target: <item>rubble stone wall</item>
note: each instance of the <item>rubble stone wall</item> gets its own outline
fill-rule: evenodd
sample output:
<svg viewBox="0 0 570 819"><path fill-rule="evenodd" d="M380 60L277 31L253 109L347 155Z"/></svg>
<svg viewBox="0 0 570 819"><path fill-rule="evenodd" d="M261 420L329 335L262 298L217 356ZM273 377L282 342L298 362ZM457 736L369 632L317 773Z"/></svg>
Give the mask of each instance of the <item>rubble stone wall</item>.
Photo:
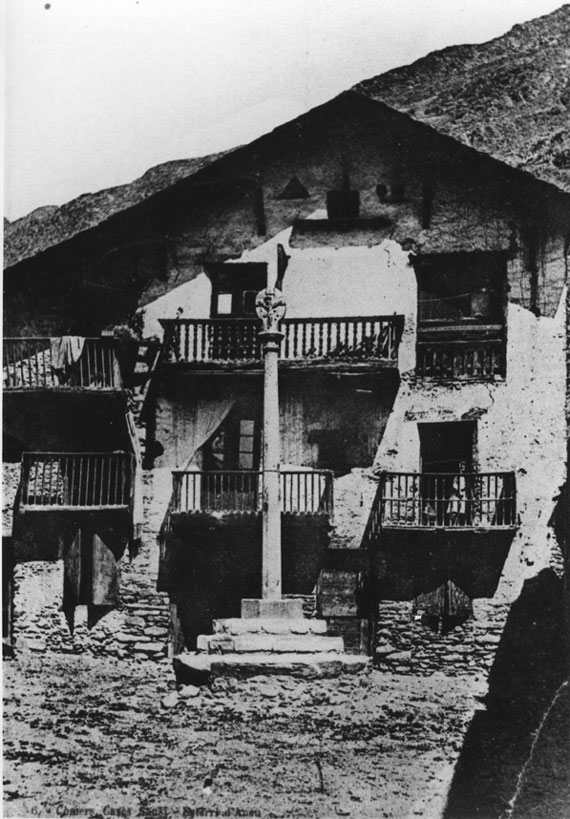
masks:
<svg viewBox="0 0 570 819"><path fill-rule="evenodd" d="M509 611L509 606L495 600L473 600L473 617L446 634L439 634L425 627L419 620L415 620L412 601L381 601L378 610L378 626L376 640L375 661L379 668L405 674L426 675L436 672L443 672L448 675L486 673L491 669Z"/></svg>
<svg viewBox="0 0 570 819"><path fill-rule="evenodd" d="M151 472L144 472L144 498L145 516L140 553L130 561L127 555L122 558L120 568L121 605L119 609L111 611L100 619L96 625L88 630L86 607L81 606L76 609L74 631L71 635L62 609L63 597L63 559L51 562L37 561L17 564L14 571L14 614L13 637L16 651L67 653L85 653L95 656L130 657L160 661L166 656L169 630L169 596L156 591L158 568L158 550L156 535L162 522L164 501L157 503L155 498L162 498L160 491L155 492L155 475ZM13 471L17 481L18 472Z"/></svg>

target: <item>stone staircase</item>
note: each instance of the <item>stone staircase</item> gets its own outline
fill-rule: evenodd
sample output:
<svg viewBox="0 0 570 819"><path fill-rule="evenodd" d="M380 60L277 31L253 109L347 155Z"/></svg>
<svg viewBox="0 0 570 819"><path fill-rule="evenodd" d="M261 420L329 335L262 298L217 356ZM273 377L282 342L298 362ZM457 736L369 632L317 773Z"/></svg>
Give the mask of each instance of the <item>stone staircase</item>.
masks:
<svg viewBox="0 0 570 819"><path fill-rule="evenodd" d="M213 634L198 636L196 652L178 655L173 662L178 683L199 685L219 676L244 677L265 674L283 674L299 677L327 677L363 671L370 665L369 657L345 654L343 637L327 635L327 621L303 617L302 600L265 601L261 600L243 600L241 617L213 621Z"/></svg>
<svg viewBox="0 0 570 819"><path fill-rule="evenodd" d="M327 623L323 620L307 620L234 619L214 621L213 626L215 634L198 636L197 647L198 653L219 654L234 653L238 654L262 652L279 654L288 653L315 653L344 652L344 642L342 637L327 636Z"/></svg>

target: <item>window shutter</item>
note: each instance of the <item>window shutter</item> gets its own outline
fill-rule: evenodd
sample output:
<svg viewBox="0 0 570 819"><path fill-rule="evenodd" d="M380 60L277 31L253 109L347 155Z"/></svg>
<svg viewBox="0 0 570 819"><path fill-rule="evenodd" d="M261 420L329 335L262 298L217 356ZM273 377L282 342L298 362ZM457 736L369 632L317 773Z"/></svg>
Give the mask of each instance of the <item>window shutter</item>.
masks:
<svg viewBox="0 0 570 819"><path fill-rule="evenodd" d="M113 552L98 535L94 533L92 542L93 546L93 576L91 602L96 606L116 607L119 603L119 582L117 562Z"/></svg>
<svg viewBox="0 0 570 819"><path fill-rule="evenodd" d="M79 529L74 537L64 558L64 579L63 602L65 609L73 609L81 603L80 597L81 581L81 571L82 533Z"/></svg>

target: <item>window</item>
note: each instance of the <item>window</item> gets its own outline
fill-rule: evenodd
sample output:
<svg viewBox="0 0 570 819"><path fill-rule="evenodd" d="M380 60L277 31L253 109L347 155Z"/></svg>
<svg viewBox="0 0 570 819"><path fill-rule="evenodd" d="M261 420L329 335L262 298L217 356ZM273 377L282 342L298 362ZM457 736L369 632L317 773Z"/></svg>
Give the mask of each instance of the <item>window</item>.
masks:
<svg viewBox="0 0 570 819"><path fill-rule="evenodd" d="M406 195L406 188L405 184L401 183L395 183L391 185L390 197L392 202L401 202L405 201Z"/></svg>
<svg viewBox="0 0 570 819"><path fill-rule="evenodd" d="M327 215L329 220L342 219L353 219L358 218L360 209L360 195L358 191L350 190L335 190L327 192Z"/></svg>
<svg viewBox="0 0 570 819"><path fill-rule="evenodd" d="M419 259L415 262L419 292L418 319L420 324L460 324L464 323L501 324L503 320L503 297L505 282L505 261L497 254L476 253L478 254L452 254Z"/></svg>
<svg viewBox="0 0 570 819"><path fill-rule="evenodd" d="M453 379L491 379L505 374L505 333L506 255L502 253L476 252L415 257L413 262L418 282L418 326L417 371L422 377Z"/></svg>
<svg viewBox="0 0 570 819"><path fill-rule="evenodd" d="M255 421L251 419L240 419L239 424L238 455L238 469L254 469L255 441Z"/></svg>
<svg viewBox="0 0 570 819"><path fill-rule="evenodd" d="M266 263L225 263L208 265L206 269L212 284L211 318L256 318L255 301L258 292L267 286L267 267Z"/></svg>
<svg viewBox="0 0 570 819"><path fill-rule="evenodd" d="M216 304L215 311L218 316L229 316L232 314L233 298L232 293L219 293L216 297Z"/></svg>
<svg viewBox="0 0 570 819"><path fill-rule="evenodd" d="M243 407L232 412L203 448L204 470L258 470L260 460L260 425L254 408Z"/></svg>
<svg viewBox="0 0 570 819"><path fill-rule="evenodd" d="M256 316L256 302L257 294L260 290L244 290L242 294L242 315L247 316Z"/></svg>

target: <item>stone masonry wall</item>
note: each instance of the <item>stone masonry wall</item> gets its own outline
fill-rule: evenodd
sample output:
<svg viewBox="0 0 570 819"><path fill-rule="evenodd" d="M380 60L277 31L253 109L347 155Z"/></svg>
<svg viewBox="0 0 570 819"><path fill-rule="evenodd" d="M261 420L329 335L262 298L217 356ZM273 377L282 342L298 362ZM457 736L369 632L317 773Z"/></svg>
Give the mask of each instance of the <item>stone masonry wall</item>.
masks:
<svg viewBox="0 0 570 819"><path fill-rule="evenodd" d="M428 675L437 671L451 676L478 673L488 673L492 666L509 611L509 605L492 600L473 600L473 617L446 634L436 634L414 618L412 601L381 601L378 610L378 628L376 637L375 662L379 668L403 674Z"/></svg>
<svg viewBox="0 0 570 819"><path fill-rule="evenodd" d="M61 609L63 600L63 560L51 562L37 561L16 565L14 573L14 623L13 636L16 651L80 653L121 658L129 657L157 661L164 659L167 653L169 622L169 603L167 594L156 592L158 565L158 549L156 538L163 514L155 501L155 476L151 471L143 474L145 518L140 552L131 562L126 554L121 560L120 569L121 604L119 609L110 612L88 631L86 619L86 606L76 608L74 634L70 634L64 615Z"/></svg>

